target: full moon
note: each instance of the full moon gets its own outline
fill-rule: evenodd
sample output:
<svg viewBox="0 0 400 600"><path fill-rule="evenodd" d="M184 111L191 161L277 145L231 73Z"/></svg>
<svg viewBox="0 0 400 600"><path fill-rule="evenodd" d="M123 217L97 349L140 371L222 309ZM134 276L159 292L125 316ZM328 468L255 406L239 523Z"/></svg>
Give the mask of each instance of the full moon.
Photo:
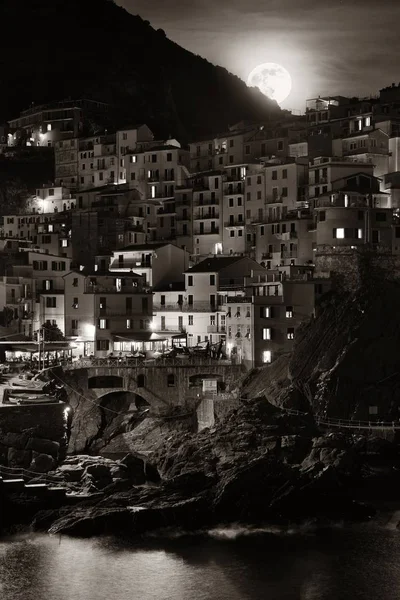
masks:
<svg viewBox="0 0 400 600"><path fill-rule="evenodd" d="M290 94L292 87L292 80L288 71L283 67L276 63L263 63L254 68L248 76L247 85L251 87L258 87L262 93L271 99L275 100L279 103L283 102Z"/></svg>

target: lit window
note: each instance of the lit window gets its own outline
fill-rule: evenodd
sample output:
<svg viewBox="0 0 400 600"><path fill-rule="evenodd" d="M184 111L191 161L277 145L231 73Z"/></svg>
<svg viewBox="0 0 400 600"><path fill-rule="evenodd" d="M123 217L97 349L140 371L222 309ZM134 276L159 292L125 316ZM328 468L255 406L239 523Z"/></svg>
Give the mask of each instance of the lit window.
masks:
<svg viewBox="0 0 400 600"><path fill-rule="evenodd" d="M271 363L271 351L267 350L265 351L263 351L263 363Z"/></svg>
<svg viewBox="0 0 400 600"><path fill-rule="evenodd" d="M370 118L369 116L365 118L365 126L369 127L371 124L371 116Z"/></svg>
<svg viewBox="0 0 400 600"><path fill-rule="evenodd" d="M337 239L344 239L345 236L345 232L344 228L337 228L335 231L335 236L333 236Z"/></svg>
<svg viewBox="0 0 400 600"><path fill-rule="evenodd" d="M156 196L156 186L152 185L151 188L151 198L155 198Z"/></svg>
<svg viewBox="0 0 400 600"><path fill-rule="evenodd" d="M344 206L347 207L348 207L349 203L349 198L348 194L345 194L344 197Z"/></svg>
<svg viewBox="0 0 400 600"><path fill-rule="evenodd" d="M99 319L99 328L102 329L106 329L106 319Z"/></svg>
<svg viewBox="0 0 400 600"><path fill-rule="evenodd" d="M66 239L62 239L61 242L61 247L68 247L68 240Z"/></svg>
<svg viewBox="0 0 400 600"><path fill-rule="evenodd" d="M360 227L357 231L358 236L357 234L358 239L362 239L363 235L363 231Z"/></svg>
<svg viewBox="0 0 400 600"><path fill-rule="evenodd" d="M134 155L130 157L130 162L132 163L136 163L137 161L137 156Z"/></svg>
<svg viewBox="0 0 400 600"><path fill-rule="evenodd" d="M48 231L49 233L53 232L53 226L54 225L50 224L48 226Z"/></svg>
<svg viewBox="0 0 400 600"><path fill-rule="evenodd" d="M117 291L121 291L122 287L122 279L118 278L116 280L116 289Z"/></svg>
<svg viewBox="0 0 400 600"><path fill-rule="evenodd" d="M47 124L47 131L51 131L52 130L52 126L49 122L49 124Z"/></svg>
<svg viewBox="0 0 400 600"><path fill-rule="evenodd" d="M126 322L126 328L128 329L132 329L133 324L133 320L131 319L127 319Z"/></svg>
<svg viewBox="0 0 400 600"><path fill-rule="evenodd" d="M269 328L263 328L263 340L270 340L271 338L271 329Z"/></svg>
<svg viewBox="0 0 400 600"><path fill-rule="evenodd" d="M286 318L293 318L293 307L291 306L287 306L286 309Z"/></svg>
<svg viewBox="0 0 400 600"><path fill-rule="evenodd" d="M289 340L293 340L294 338L294 328L288 328L287 331L287 339Z"/></svg>

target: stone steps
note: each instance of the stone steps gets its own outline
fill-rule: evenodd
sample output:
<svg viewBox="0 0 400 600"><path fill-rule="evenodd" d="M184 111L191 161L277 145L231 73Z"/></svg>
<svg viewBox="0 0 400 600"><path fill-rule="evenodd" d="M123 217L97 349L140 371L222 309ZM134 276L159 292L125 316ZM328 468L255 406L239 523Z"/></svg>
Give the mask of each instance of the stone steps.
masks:
<svg viewBox="0 0 400 600"><path fill-rule="evenodd" d="M65 498L67 494L67 490L64 488L52 487L45 483L26 483L24 479L21 478L5 479L0 476L0 492L5 495L9 494L20 493L26 494L30 496L44 496L50 499L54 498L61 499Z"/></svg>

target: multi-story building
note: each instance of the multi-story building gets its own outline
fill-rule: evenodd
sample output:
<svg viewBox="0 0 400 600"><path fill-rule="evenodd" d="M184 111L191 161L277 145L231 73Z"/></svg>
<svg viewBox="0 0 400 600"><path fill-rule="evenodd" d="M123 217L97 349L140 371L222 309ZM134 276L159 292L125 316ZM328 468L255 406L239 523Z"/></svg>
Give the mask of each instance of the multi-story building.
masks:
<svg viewBox="0 0 400 600"><path fill-rule="evenodd" d="M199 261L212 254L222 253L223 249L223 194L224 176L222 171L208 171L203 173L199 173L191 179L192 203L193 244L192 251L195 260Z"/></svg>
<svg viewBox="0 0 400 600"><path fill-rule="evenodd" d="M143 276L147 285L154 287L168 284L172 282L181 282L185 279L183 274L187 268L189 256L186 250L178 247L173 244L159 242L140 245L133 245L113 251L109 265L109 271L121 274L132 271L136 272Z"/></svg>
<svg viewBox="0 0 400 600"><path fill-rule="evenodd" d="M78 149L79 141L76 137L65 140L62 139L54 142L55 172L55 186L64 187L69 190L76 190L79 184L78 175Z"/></svg>
<svg viewBox="0 0 400 600"><path fill-rule="evenodd" d="M107 272L82 270L70 272L64 276L65 286L65 335L75 343L77 356L106 356L111 353L124 356L138 350L149 349L152 333L150 326L153 312L152 295L142 276L132 272L123 273L123 277Z"/></svg>
<svg viewBox="0 0 400 600"><path fill-rule="evenodd" d="M21 112L18 117L9 121L9 126L12 133L9 137L9 145L46 146L53 146L57 142L73 138L77 138L84 129L87 122L92 118L103 120L111 108L105 103L84 99L79 100L68 100L35 106Z"/></svg>

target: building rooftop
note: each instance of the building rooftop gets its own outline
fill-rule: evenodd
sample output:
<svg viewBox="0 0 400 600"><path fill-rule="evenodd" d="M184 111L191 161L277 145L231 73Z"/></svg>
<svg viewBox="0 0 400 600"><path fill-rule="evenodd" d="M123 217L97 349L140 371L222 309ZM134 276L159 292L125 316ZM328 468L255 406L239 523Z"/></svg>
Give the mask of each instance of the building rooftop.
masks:
<svg viewBox="0 0 400 600"><path fill-rule="evenodd" d="M244 258L243 256L213 256L202 261L196 265L186 271L186 273L196 273L217 272Z"/></svg>

